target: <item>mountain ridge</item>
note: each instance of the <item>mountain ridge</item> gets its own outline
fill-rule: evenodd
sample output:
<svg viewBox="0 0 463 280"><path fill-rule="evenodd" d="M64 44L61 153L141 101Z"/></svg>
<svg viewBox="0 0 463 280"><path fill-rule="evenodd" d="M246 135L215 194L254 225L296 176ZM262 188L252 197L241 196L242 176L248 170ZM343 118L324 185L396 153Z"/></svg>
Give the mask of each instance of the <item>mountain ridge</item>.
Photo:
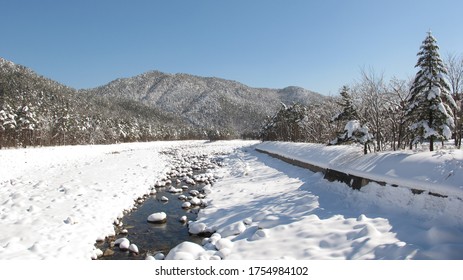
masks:
<svg viewBox="0 0 463 280"><path fill-rule="evenodd" d="M191 124L202 128L223 129L233 130L239 133L257 131L266 116L274 114L281 104L295 103L309 104L323 100L323 95L295 86L289 86L282 89L262 88L254 88L237 81L214 77L203 77L184 73L170 74L155 70L150 71L128 78L118 78L104 85L91 89L81 90L89 94L121 98L128 98L154 108L161 108L168 112L178 114Z"/></svg>

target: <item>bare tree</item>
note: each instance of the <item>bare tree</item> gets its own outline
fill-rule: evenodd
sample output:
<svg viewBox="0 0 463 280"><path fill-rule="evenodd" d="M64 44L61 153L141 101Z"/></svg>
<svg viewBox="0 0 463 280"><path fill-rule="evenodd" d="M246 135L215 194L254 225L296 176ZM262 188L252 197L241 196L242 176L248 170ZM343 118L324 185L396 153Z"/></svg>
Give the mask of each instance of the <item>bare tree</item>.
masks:
<svg viewBox="0 0 463 280"><path fill-rule="evenodd" d="M445 65L447 69L447 77L449 81L451 89L451 93L454 99L457 104L457 109L453 112L455 117L455 126L454 133L455 145L460 148L461 147L462 129L463 131L462 122L462 106L463 84L463 55L457 55L453 53L448 53L445 61Z"/></svg>
<svg viewBox="0 0 463 280"><path fill-rule="evenodd" d="M405 149L407 144L407 140L406 127L407 129L406 107L407 101L409 97L410 91L409 92L411 81L401 80L394 77L389 81L388 90L389 94L386 102L387 104L386 114L385 117L389 124L391 137L391 146L393 150L401 149Z"/></svg>
<svg viewBox="0 0 463 280"><path fill-rule="evenodd" d="M385 128L384 121L385 123L384 115L386 112L386 88L383 74L376 74L373 68L367 70L361 69L361 82L356 86L356 90L360 96L361 104L360 114L363 119L363 123L367 123L376 141L375 150L378 151L383 150L385 142L384 135Z"/></svg>

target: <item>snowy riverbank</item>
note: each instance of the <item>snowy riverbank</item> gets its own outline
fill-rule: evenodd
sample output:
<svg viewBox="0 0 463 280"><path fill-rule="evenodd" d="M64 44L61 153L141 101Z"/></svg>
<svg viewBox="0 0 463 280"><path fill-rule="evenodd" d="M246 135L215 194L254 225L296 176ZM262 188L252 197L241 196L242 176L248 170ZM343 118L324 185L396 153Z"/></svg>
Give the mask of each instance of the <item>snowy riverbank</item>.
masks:
<svg viewBox="0 0 463 280"><path fill-rule="evenodd" d="M208 195L209 207L200 211L197 223L203 223L210 228L215 228L222 238L232 241L232 249L226 251L225 259L463 259L463 204L461 200L450 197L444 198L426 195L413 195L408 188L386 188L372 182L359 191L348 188L342 183L325 181L321 173L315 173L293 166L248 148L246 152L237 152L227 159L227 168L223 169L222 178L214 185L212 193ZM292 146L284 143L278 147L287 154L293 152L298 155L304 149L303 144ZM348 153L340 151L339 157L351 162L355 157L349 158ZM321 150L318 157L330 165L330 155L322 156ZM210 246L206 242L205 251ZM268 143L256 146L261 148ZM425 157L421 157L421 161L426 161ZM422 176L431 176L428 172ZM311 152L318 152L313 147ZM202 255L196 251L195 256ZM436 164L435 169L442 165Z"/></svg>
<svg viewBox="0 0 463 280"><path fill-rule="evenodd" d="M463 150L441 150L433 152L422 152L406 151L371 153L364 156L361 148L353 146L328 146L320 144L304 143L272 142L265 142L257 145L258 149L317 166L325 169L327 168L353 175L378 181L410 188L414 188L456 197L463 199Z"/></svg>
<svg viewBox="0 0 463 280"><path fill-rule="evenodd" d="M93 248L95 240L114 233L113 220L122 216L123 210L131 208L137 198L147 193L168 165L168 159L159 152L170 147L180 147L193 153L231 152L234 148L247 145L251 142L240 141L218 142L207 143L203 141L137 143L113 145L49 147L41 148L0 150L0 225L2 229L0 233L0 259L89 259L94 256Z"/></svg>

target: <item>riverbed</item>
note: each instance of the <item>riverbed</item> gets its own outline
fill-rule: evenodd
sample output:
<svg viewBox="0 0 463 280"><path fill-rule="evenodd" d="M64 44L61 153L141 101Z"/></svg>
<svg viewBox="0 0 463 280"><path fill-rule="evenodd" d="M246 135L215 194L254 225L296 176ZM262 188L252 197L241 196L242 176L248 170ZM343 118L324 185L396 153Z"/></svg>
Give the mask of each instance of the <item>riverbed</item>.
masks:
<svg viewBox="0 0 463 280"><path fill-rule="evenodd" d="M115 222L115 229L116 235L108 237L103 241L98 242L94 245L104 253L98 259L105 260L138 260L157 257L161 259L175 246L185 241L200 244L204 236L191 235L188 231L188 223L195 220L199 209L205 206L205 194L204 189L210 189L215 180L212 170L221 165L221 155L189 155L174 149L164 152L172 157L172 165L160 179L153 185L151 194L138 198L132 211L127 211L123 218ZM150 214L166 212L166 223L151 223L146 220ZM119 248L117 239L125 238L137 247L138 252ZM185 208L185 203L192 204Z"/></svg>

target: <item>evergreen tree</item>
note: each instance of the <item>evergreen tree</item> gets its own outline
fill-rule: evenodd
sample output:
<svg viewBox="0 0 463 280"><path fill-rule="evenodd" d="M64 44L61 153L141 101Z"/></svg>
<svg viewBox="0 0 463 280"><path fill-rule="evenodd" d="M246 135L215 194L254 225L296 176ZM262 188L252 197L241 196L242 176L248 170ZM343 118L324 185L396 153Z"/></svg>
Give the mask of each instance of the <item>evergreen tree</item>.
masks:
<svg viewBox="0 0 463 280"><path fill-rule="evenodd" d="M16 115L17 119L16 124L17 122L18 133L20 136L20 141L23 147L27 147L27 145L33 145L33 133L37 126L37 122L36 118L35 113L30 106L25 105L18 108Z"/></svg>
<svg viewBox="0 0 463 280"><path fill-rule="evenodd" d="M408 102L407 115L411 122L410 129L413 136L413 143L425 140L429 140L430 144L430 151L434 151L434 141L450 139L454 123L452 109L457 107L450 93L450 88L444 76L447 72L443 62L438 52L439 48L435 39L429 31L427 36L423 42L418 53L418 61L415 67L419 68L410 91L410 95Z"/></svg>
<svg viewBox="0 0 463 280"><path fill-rule="evenodd" d="M332 121L344 121L357 120L359 119L358 114L355 108L353 103L353 99L350 93L349 94L350 90L348 86L343 86L340 92L341 98L340 102L338 104L342 109L343 111L332 118Z"/></svg>
<svg viewBox="0 0 463 280"><path fill-rule="evenodd" d="M369 149L369 144L372 143L373 135L369 134L369 129L367 125L362 126L358 120L352 120L348 121L344 129L344 132L339 134L337 138L329 143L329 145L337 145L355 143L359 143L363 145L364 149L364 154L367 154Z"/></svg>

